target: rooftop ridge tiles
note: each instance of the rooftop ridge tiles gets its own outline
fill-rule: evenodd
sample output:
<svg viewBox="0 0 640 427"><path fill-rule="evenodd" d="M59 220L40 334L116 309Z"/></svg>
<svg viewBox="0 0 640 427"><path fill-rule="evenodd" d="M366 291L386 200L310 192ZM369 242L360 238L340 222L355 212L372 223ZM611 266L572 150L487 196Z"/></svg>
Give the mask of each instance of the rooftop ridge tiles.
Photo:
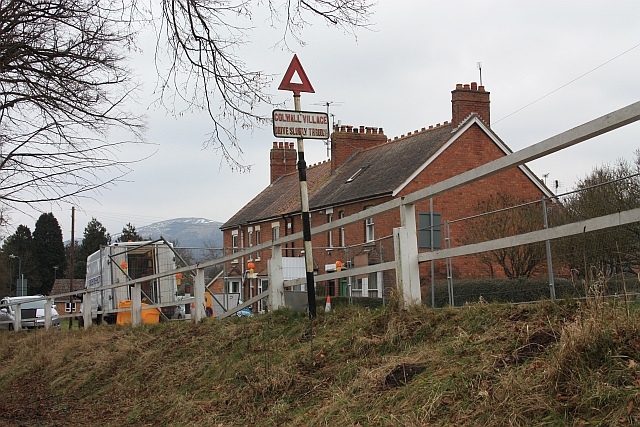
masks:
<svg viewBox="0 0 640 427"><path fill-rule="evenodd" d="M444 121L442 124L438 123L435 125L431 125L427 128L423 126L421 130L416 130L412 132L408 132L405 136L403 133L400 137L396 136L388 139L386 143L393 142L405 139L405 138L419 134L425 133L439 129L446 126L451 126L451 123L448 121Z"/></svg>
<svg viewBox="0 0 640 427"><path fill-rule="evenodd" d="M471 112L468 116L463 119L458 126L452 129L451 133L454 133L461 128L469 121L474 117L476 117L483 123L488 127L490 126L480 117L479 113L475 112Z"/></svg>

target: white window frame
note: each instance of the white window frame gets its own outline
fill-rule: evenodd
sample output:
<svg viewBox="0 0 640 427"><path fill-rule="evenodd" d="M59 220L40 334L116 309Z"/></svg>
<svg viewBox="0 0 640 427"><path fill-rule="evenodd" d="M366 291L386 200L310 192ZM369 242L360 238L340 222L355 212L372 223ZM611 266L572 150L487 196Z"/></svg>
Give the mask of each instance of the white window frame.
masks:
<svg viewBox="0 0 640 427"><path fill-rule="evenodd" d="M345 232L345 227L341 227L340 230L340 242L339 242L341 247L346 247ZM339 219L343 219L345 216L345 211L343 210L341 211L339 211Z"/></svg>
<svg viewBox="0 0 640 427"><path fill-rule="evenodd" d="M239 250L239 243L238 239L239 237L238 230L232 230L232 249L233 253L237 253Z"/></svg>
<svg viewBox="0 0 640 427"><path fill-rule="evenodd" d="M261 243L261 233L260 228L261 227L257 226L255 228L255 244L258 245ZM256 261L259 261L260 259L260 251L256 252Z"/></svg>
<svg viewBox="0 0 640 427"><path fill-rule="evenodd" d="M272 223L272 239L273 241L277 240L280 236L280 226L279 222L275 223Z"/></svg>
<svg viewBox="0 0 640 427"><path fill-rule="evenodd" d="M259 280L258 278L258 294L259 294L268 289L269 283L268 279L264 279L260 278ZM258 306L258 311L261 312L265 312L267 307L267 299L263 299L259 301Z"/></svg>
<svg viewBox="0 0 640 427"><path fill-rule="evenodd" d="M253 245L253 230L251 227L248 231L248 246L250 249ZM249 261L252 261L253 259L253 254L249 254Z"/></svg>
<svg viewBox="0 0 640 427"><path fill-rule="evenodd" d="M333 230L329 230L331 231L328 231L328 246L329 248L333 248ZM327 216L327 223L331 223L332 221L332 213L328 213Z"/></svg>
<svg viewBox="0 0 640 427"><path fill-rule="evenodd" d="M68 313L75 313L76 311L76 304L74 301L73 303L65 302L65 312Z"/></svg>
<svg viewBox="0 0 640 427"><path fill-rule="evenodd" d="M371 217L366 219L365 224L365 242L373 242L375 239L375 228L374 219L375 218Z"/></svg>

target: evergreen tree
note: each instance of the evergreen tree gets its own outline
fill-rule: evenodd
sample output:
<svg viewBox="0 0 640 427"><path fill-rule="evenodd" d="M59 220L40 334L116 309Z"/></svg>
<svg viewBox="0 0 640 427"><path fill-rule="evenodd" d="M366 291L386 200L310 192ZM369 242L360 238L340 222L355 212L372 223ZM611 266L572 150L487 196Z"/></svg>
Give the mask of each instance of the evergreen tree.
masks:
<svg viewBox="0 0 640 427"><path fill-rule="evenodd" d="M86 274L86 261L88 256L100 249L100 245L107 245L111 243L111 236L107 231L105 226L99 222L96 218L92 218L85 228L83 234L83 240L81 245L76 245L75 251L74 268L74 278L84 278Z"/></svg>
<svg viewBox="0 0 640 427"><path fill-rule="evenodd" d="M123 228L120 236L118 237L117 242L127 242L131 241L132 242L142 241L146 240L137 232L135 225L128 223Z"/></svg>
<svg viewBox="0 0 640 427"><path fill-rule="evenodd" d="M28 292L30 293L31 286L39 287L39 278L34 263L34 259L32 255L33 245L33 239L29 227L23 225L19 225L14 234L8 237L4 242L2 247L3 251L7 256L14 255L21 259L10 259L9 264L10 270L11 294L16 296L16 283L19 276L20 265L24 277L28 283Z"/></svg>
<svg viewBox="0 0 640 427"><path fill-rule="evenodd" d="M29 294L49 294L53 286L55 274L54 267L64 268L65 262L65 253L61 227L55 217L52 213L44 213L37 220L33 234L33 254L35 263L40 281L36 286L29 283Z"/></svg>

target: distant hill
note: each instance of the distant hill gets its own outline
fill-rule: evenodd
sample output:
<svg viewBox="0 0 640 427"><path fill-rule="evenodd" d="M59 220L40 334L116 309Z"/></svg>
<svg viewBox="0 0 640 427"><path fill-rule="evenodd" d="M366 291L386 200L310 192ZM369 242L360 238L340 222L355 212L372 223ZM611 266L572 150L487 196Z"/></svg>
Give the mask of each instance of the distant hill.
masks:
<svg viewBox="0 0 640 427"><path fill-rule="evenodd" d="M168 241L178 240L180 247L184 247L203 248L207 246L222 247L223 241L222 233L219 228L223 223L203 218L177 218L154 223L146 226L137 228L138 233L145 238L149 238L156 239L162 236Z"/></svg>

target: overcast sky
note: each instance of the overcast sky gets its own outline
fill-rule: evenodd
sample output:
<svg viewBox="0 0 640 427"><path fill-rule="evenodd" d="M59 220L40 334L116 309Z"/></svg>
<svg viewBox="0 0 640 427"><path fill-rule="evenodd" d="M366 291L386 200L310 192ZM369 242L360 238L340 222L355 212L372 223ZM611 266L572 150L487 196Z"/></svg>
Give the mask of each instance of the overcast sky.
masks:
<svg viewBox="0 0 640 427"><path fill-rule="evenodd" d="M305 46L292 45L317 93L302 95L302 110L325 110L319 103L334 101L331 113L344 125L382 127L389 138L451 119L451 92L457 83L479 81L477 62L482 62L482 82L491 95L491 128L515 151L640 100L640 1L470 1L379 0L370 30L357 31L357 39L318 22L304 32ZM152 38L140 37L144 54L133 57L131 63L144 83L140 104L132 108L147 113L149 128L146 140L152 144L119 153L122 160L153 156L136 164L124 182L77 204L76 236L80 236L90 217L96 217L114 235L129 221L139 227L161 220L182 217L201 217L224 222L269 184L269 151L275 138L270 127L241 133L242 163L252 165L250 173L231 172L215 151L201 149L211 127L205 115L187 114L175 118L151 106L155 86ZM634 151L640 147L640 123L636 123L529 164L538 177L548 173L549 184L559 179L561 192L570 189L595 166L615 162L617 158L634 159ZM277 101L287 101L292 109L291 93L276 90L294 54L272 47L282 34L255 15L252 42L237 53L253 68L275 76L271 90ZM70 238L71 205L42 206L43 211L52 211L63 228L65 239ZM305 141L308 165L328 158L322 141ZM33 228L39 212L29 210L28 214L12 212L10 233L21 223ZM264 107L261 114L270 115L270 107Z"/></svg>

